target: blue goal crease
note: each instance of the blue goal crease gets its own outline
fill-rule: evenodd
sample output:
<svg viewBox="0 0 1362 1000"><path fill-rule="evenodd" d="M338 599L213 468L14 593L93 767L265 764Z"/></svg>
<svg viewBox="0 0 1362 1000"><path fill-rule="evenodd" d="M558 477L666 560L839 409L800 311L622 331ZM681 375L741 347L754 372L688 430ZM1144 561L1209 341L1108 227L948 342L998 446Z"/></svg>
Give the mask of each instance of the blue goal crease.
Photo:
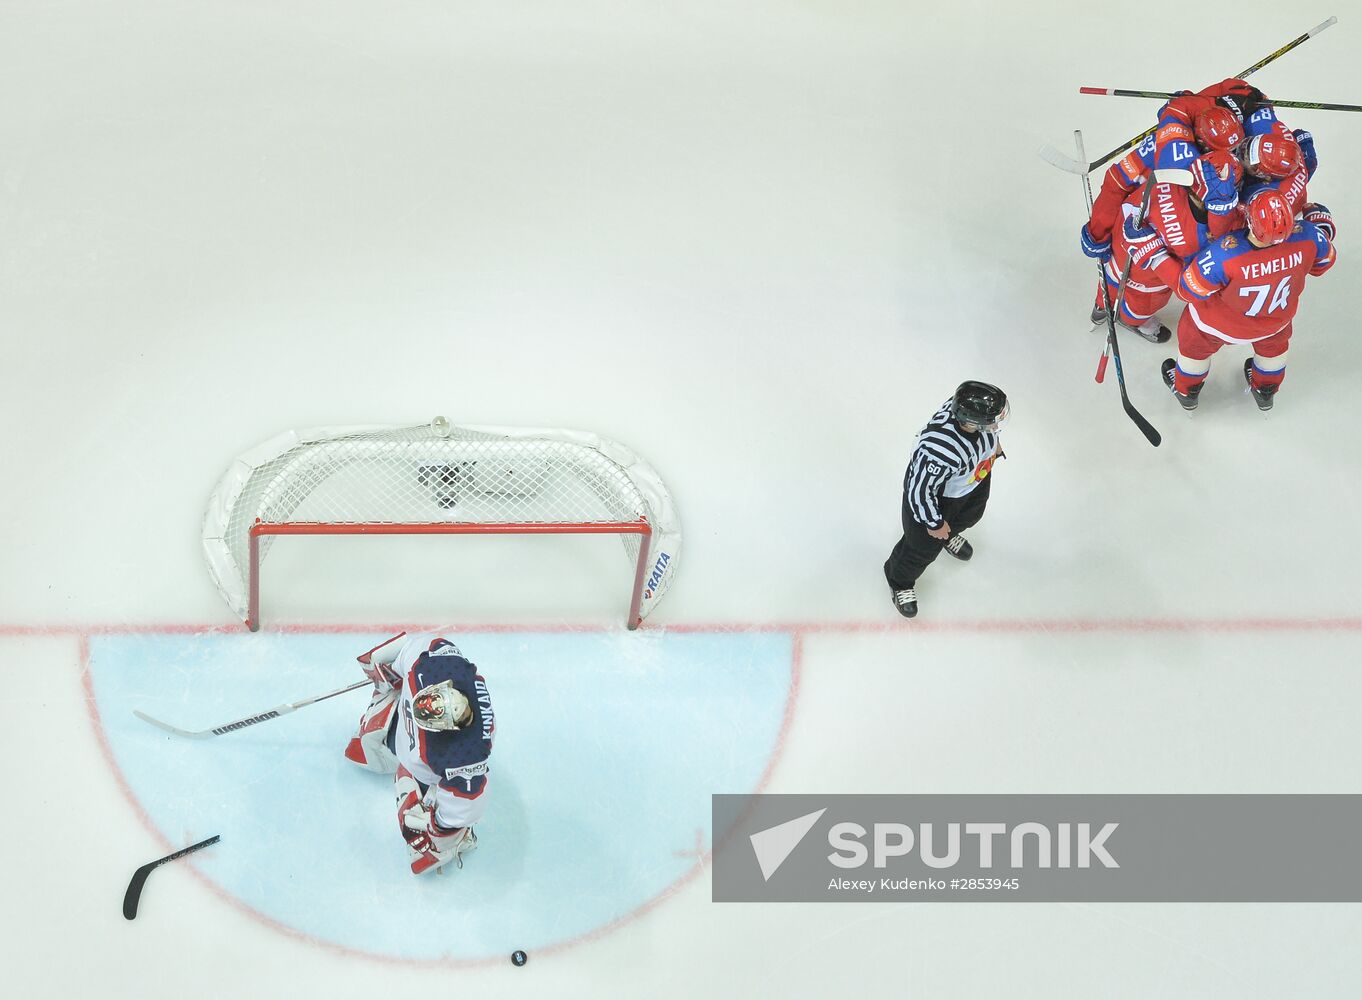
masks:
<svg viewBox="0 0 1362 1000"><path fill-rule="evenodd" d="M193 862L220 888L271 920L342 947L404 958L483 958L561 943L592 933L646 905L695 870L697 830L709 849L711 793L754 791L773 761L791 688L793 637L784 633L497 633L459 633L455 640L486 677L499 722L479 846L461 870L421 879L411 875L395 818L390 778L361 770L341 755L368 700L363 689L224 736L196 742L167 735L132 716L135 708L186 730L199 730L340 687L360 676L354 657L383 638L324 634L97 635L90 640L91 683L100 722L128 786L149 818L172 844L221 833L223 842ZM404 933L412 925L442 928L435 938ZM375 920L375 906L403 915L398 920Z"/></svg>

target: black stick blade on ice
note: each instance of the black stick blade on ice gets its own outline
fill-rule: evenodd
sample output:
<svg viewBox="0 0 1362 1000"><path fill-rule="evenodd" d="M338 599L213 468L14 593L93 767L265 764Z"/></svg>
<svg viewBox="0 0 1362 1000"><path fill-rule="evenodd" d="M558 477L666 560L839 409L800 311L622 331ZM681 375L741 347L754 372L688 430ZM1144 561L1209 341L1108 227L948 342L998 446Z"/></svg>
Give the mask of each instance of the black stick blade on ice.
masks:
<svg viewBox="0 0 1362 1000"><path fill-rule="evenodd" d="M219 841L220 836L216 835L140 867L135 872L128 886L123 903L123 914L128 921L136 918L141 893L146 880L155 868L207 847Z"/></svg>

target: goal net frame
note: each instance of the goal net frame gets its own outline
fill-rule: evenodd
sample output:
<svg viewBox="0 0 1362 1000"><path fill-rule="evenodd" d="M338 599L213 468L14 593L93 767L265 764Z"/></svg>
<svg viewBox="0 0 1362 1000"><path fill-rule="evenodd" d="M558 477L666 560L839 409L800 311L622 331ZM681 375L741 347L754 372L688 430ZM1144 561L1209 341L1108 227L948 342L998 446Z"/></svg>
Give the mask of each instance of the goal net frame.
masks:
<svg viewBox="0 0 1362 1000"><path fill-rule="evenodd" d="M626 626L633 630L652 611L674 577L681 527L666 487L653 468L620 443L582 431L451 425L439 416L428 424L327 427L285 432L239 456L217 484L204 515L203 546L208 567L221 596L253 632L261 627L261 568L272 541L282 536L580 534L613 534L619 536L632 565L632 585ZM353 508L324 492L331 483L343 494L347 478L357 494ZM403 486L390 486L373 472L401 479ZM387 505L394 517L373 516ZM391 495L371 493L388 487ZM430 516L443 508L449 516Z"/></svg>

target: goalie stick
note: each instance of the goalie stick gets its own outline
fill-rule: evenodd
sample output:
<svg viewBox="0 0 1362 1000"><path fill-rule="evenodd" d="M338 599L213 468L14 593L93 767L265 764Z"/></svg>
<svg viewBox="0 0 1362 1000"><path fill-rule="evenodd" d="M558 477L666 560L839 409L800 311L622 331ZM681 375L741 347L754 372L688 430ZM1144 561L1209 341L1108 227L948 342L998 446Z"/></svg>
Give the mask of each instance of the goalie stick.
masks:
<svg viewBox="0 0 1362 1000"><path fill-rule="evenodd" d="M152 871L160 866L212 845L220 840L219 834L206 839L159 859L139 867L134 873L126 891L123 903L123 914L128 921L136 918L141 894L145 883Z"/></svg>
<svg viewBox="0 0 1362 1000"><path fill-rule="evenodd" d="M1362 112L1362 105L1357 105L1270 99L1264 102L1268 106L1283 108L1338 111L1349 112ZM1078 91L1082 94L1168 100L1179 95L1173 93L1112 88L1080 87Z"/></svg>
<svg viewBox="0 0 1362 1000"><path fill-rule="evenodd" d="M366 678L351 685L318 696L280 705L270 710L205 730L191 731L178 728L156 719L139 710L134 710L133 714L149 724L178 737L193 739L205 739L219 736L283 716L305 706L365 687L372 686L372 681Z"/></svg>
<svg viewBox="0 0 1362 1000"><path fill-rule="evenodd" d="M1151 444L1157 448L1161 443L1161 434L1131 403L1126 386L1116 333L1115 312L1107 283L1103 260L1097 260L1099 280L1106 308L1108 329L1107 345L1099 364L1096 381L1101 382L1104 376L1108 350L1114 364L1123 408L1127 415ZM1118 303L1123 302L1134 254L1129 251L1118 292ZM1147 211L1154 180L1152 176L1146 182L1139 219L1142 225ZM1092 211L1092 194L1089 176L1085 172L1082 177L1089 215ZM1085 156L1081 131L1075 130L1075 142L1080 159Z"/></svg>
<svg viewBox="0 0 1362 1000"><path fill-rule="evenodd" d="M1077 160L1067 156L1052 146L1047 145L1040 150L1041 157L1059 169L1072 173L1085 175L1097 169L1114 157L1143 141L1155 132L1156 128L1152 127L1143 132L1090 163L1081 158ZM1263 59L1236 75L1235 79L1244 79L1338 22L1336 16L1332 16L1325 21L1280 48ZM1190 176L1185 183L1190 183Z"/></svg>

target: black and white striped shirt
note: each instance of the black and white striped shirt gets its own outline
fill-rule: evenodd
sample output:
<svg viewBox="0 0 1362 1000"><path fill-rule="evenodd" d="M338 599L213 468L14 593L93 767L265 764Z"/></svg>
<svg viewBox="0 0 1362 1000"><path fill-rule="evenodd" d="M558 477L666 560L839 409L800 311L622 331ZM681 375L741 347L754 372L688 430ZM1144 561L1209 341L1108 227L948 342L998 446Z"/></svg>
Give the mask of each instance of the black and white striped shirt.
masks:
<svg viewBox="0 0 1362 1000"><path fill-rule="evenodd" d="M940 498L944 496L954 498L962 497L973 491L989 474L999 442L999 433L981 430L973 433L962 432L951 416L951 400L947 400L918 435L904 483L905 494L914 520L931 529L939 528L943 522L940 510Z"/></svg>

